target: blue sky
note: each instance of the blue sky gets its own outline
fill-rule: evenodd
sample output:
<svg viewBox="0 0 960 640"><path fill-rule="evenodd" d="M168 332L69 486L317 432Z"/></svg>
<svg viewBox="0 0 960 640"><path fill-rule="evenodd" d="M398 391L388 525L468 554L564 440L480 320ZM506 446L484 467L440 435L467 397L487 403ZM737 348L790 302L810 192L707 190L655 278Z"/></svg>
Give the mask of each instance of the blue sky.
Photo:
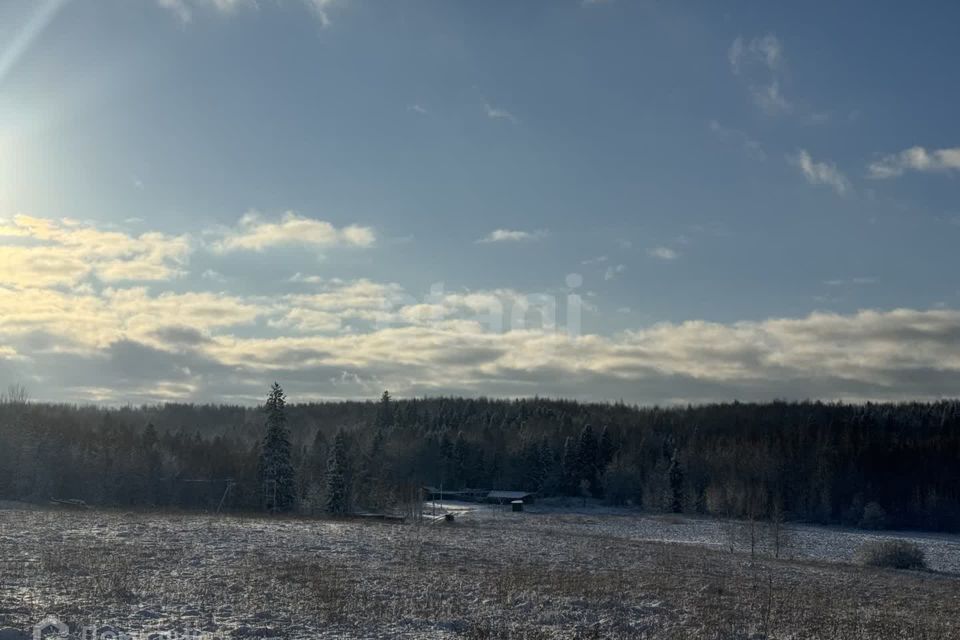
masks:
<svg viewBox="0 0 960 640"><path fill-rule="evenodd" d="M960 163L951 72L960 7L944 1L919 11L900 3L675 3L614 0L492 3L346 0L13 0L0 6L0 219L0 381L22 382L41 398L122 403L173 399L255 401L275 376L299 398L371 397L386 386L400 394L552 395L665 403L722 399L939 397L954 392L960 360L956 242L960 229L956 179ZM554 324L512 310L548 299L557 307ZM566 327L570 295L582 298L579 332Z"/></svg>

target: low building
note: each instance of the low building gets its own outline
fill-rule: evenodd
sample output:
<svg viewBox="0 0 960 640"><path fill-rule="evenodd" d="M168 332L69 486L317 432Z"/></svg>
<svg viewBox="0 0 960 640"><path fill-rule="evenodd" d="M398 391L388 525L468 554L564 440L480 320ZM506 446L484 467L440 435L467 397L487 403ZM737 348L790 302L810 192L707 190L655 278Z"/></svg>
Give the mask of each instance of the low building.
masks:
<svg viewBox="0 0 960 640"><path fill-rule="evenodd" d="M474 489L444 490L431 486L424 486L423 491L423 496L426 501L444 500L491 503L496 504L508 504L518 500L526 504L533 504L535 497L533 492L520 491L486 490Z"/></svg>
<svg viewBox="0 0 960 640"><path fill-rule="evenodd" d="M533 504L535 497L532 492L518 491L507 491L495 490L487 493L483 501L485 502L499 504L508 504L515 501L519 501L525 504Z"/></svg>

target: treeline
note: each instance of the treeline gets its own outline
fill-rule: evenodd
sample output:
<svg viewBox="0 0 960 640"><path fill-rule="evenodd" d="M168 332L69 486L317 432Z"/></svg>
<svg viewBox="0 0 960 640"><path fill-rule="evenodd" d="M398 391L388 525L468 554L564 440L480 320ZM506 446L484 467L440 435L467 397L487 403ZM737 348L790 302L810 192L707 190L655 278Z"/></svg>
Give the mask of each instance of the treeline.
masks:
<svg viewBox="0 0 960 640"><path fill-rule="evenodd" d="M544 495L590 496L612 504L635 505L648 510L766 519L771 518L861 526L960 531L960 402L900 404L736 403L679 408L642 408L621 404L589 404L549 399L508 400L448 398L393 400L386 394L378 401L281 405L282 426L262 408L172 404L114 409L33 403L11 397L0 403L0 498L33 500L72 498L103 505L196 509L294 509L305 512L393 508L407 500L423 485L532 490ZM290 466L278 476L264 465L279 439Z"/></svg>

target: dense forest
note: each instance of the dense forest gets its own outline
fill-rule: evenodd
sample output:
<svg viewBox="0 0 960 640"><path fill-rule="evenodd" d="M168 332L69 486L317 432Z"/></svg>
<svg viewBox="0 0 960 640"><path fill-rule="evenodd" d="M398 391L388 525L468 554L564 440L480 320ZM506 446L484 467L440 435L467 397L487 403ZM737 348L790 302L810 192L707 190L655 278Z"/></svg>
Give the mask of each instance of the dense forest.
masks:
<svg viewBox="0 0 960 640"><path fill-rule="evenodd" d="M171 404L116 408L28 402L24 394L6 394L0 404L0 498L45 501L53 497L119 507L246 510L269 509L309 512L398 508L424 485L536 491L545 496L582 496L650 510L762 519L773 518L879 528L896 527L960 531L960 402L891 404L737 403L665 408L541 399L508 400L452 398L393 399L388 395L366 402L285 404L277 386L263 407ZM276 465L276 454L283 458L279 479L265 483L265 466Z"/></svg>

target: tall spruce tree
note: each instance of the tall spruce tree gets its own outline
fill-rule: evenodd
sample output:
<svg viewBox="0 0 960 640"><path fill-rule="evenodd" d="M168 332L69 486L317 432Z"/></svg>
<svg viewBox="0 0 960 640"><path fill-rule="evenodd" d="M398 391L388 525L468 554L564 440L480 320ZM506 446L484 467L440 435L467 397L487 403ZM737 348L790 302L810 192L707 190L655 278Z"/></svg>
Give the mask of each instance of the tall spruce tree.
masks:
<svg viewBox="0 0 960 640"><path fill-rule="evenodd" d="M578 489L580 481L586 481L594 495L601 491L597 481L598 463L598 442L591 425L587 424L582 428L577 446L577 475Z"/></svg>
<svg viewBox="0 0 960 640"><path fill-rule="evenodd" d="M573 496L577 494L579 482L578 474L577 453L576 445L572 441L571 437L567 437L564 441L561 457L560 484L561 491L564 495Z"/></svg>
<svg viewBox="0 0 960 640"><path fill-rule="evenodd" d="M344 514L348 512L350 501L349 468L346 434L342 429L337 432L328 460L325 507L327 512L333 514Z"/></svg>
<svg viewBox="0 0 960 640"><path fill-rule="evenodd" d="M285 395L280 385L275 381L264 407L266 418L266 431L259 458L258 473L262 494L262 502L265 509L270 512L288 512L294 508L296 502L294 468L291 461L291 449L285 409Z"/></svg>
<svg viewBox="0 0 960 640"><path fill-rule="evenodd" d="M394 411L392 403L392 398L389 391L385 390L382 395L377 407L376 422L375 426L382 429L393 426L394 422Z"/></svg>

